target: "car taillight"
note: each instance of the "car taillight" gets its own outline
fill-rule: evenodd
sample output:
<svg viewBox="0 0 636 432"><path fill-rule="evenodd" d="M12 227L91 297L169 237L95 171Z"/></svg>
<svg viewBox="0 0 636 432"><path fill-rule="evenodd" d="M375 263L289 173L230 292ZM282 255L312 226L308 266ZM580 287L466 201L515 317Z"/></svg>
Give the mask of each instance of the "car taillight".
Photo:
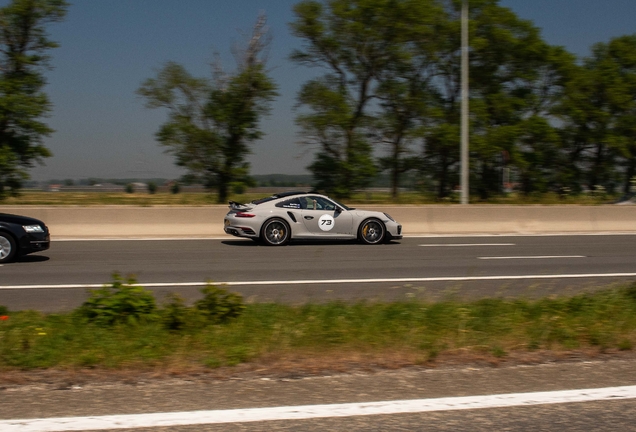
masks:
<svg viewBox="0 0 636 432"><path fill-rule="evenodd" d="M239 212L235 214L236 217L245 218L250 218L255 217L255 214L246 213L242 212Z"/></svg>

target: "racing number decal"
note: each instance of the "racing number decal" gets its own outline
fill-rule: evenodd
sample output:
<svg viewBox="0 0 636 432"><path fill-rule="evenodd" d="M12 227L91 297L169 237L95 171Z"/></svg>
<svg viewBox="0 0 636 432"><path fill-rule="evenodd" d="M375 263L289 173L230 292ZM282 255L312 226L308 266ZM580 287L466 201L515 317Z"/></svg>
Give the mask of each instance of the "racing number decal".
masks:
<svg viewBox="0 0 636 432"><path fill-rule="evenodd" d="M335 223L334 219L331 215L327 214L325 214L320 217L319 222L319 228L323 231L329 231L333 228Z"/></svg>

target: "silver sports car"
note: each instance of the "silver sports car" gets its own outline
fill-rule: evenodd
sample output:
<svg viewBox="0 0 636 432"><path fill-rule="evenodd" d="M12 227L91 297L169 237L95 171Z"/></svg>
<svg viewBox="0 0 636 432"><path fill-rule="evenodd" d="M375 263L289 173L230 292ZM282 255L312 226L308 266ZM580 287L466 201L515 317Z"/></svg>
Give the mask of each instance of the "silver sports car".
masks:
<svg viewBox="0 0 636 432"><path fill-rule="evenodd" d="M270 245L285 245L292 239L358 239L365 244L377 244L394 239L402 239L402 227L386 213L360 210L348 207L320 194L303 192L285 192L244 204L230 201L230 210L224 220L224 229L226 233L236 236L249 238Z"/></svg>

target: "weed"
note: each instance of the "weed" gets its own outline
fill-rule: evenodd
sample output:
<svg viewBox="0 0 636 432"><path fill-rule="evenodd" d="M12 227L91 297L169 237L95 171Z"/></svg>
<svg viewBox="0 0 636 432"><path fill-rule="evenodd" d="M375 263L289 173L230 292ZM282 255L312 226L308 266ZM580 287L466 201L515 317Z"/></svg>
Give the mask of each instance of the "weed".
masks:
<svg viewBox="0 0 636 432"><path fill-rule="evenodd" d="M493 356L497 358L502 358L506 356L507 354L505 350L500 346L499 345L495 345L495 346L490 349L492 350L490 350Z"/></svg>
<svg viewBox="0 0 636 432"><path fill-rule="evenodd" d="M631 351L633 348L633 344L631 340L627 339L622 339L618 344L618 349L622 351Z"/></svg>

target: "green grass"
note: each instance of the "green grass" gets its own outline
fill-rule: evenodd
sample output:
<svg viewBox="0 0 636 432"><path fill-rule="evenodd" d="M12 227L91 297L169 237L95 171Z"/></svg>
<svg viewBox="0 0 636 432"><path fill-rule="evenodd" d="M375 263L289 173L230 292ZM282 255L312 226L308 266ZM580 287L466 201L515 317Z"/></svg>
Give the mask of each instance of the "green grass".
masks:
<svg viewBox="0 0 636 432"><path fill-rule="evenodd" d="M2 205L44 205L67 206L122 205L147 206L172 205L193 206L202 206L218 204L216 194L200 192L189 192L174 194L163 192L152 194L147 193L79 192L63 192L24 191L17 197L10 197L1 202ZM504 196L496 196L486 200L480 200L475 197L471 197L471 204L511 204L518 205L537 204L550 205L569 204L598 205L612 202L618 197L584 195L560 197L556 194L550 193L527 196L519 194L511 194ZM375 204L457 204L459 197L455 196L440 200L432 196L422 194L418 192L402 192L396 199L392 198L388 192L354 192L349 199L341 200L348 205ZM265 193L248 193L240 195L234 194L229 196L229 200L240 202L247 202L269 195Z"/></svg>
<svg viewBox="0 0 636 432"><path fill-rule="evenodd" d="M547 298L536 300L487 299L476 301L365 303L352 304L336 303L291 306L279 304L250 304L239 318L226 324L202 325L200 319L186 317L186 324L178 331L167 330L161 321L107 327L89 323L74 313L49 315L31 311L10 313L8 319L0 320L0 371L39 369L43 368L70 369L78 368L129 369L165 368L176 365L181 368L213 368L274 359L297 358L327 359L336 355L370 356L376 359L391 358L397 353L424 362L434 360L441 355L476 354L499 360L515 353L528 353L539 350L565 351L590 349L599 352L632 350L636 339L636 284L567 298Z"/></svg>

